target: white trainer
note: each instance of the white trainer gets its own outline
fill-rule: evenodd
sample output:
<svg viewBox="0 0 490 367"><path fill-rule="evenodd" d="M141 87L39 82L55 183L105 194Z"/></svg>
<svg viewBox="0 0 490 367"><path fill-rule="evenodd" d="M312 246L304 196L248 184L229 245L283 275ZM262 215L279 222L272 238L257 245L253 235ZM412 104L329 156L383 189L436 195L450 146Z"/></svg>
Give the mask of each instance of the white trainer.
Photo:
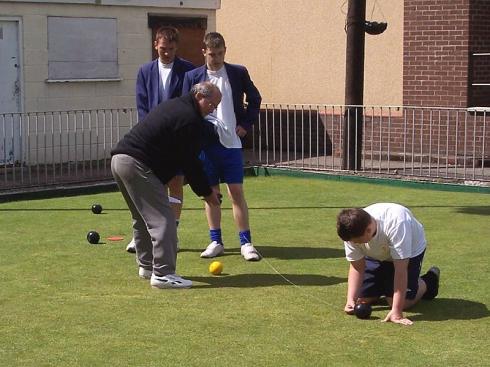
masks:
<svg viewBox="0 0 490 367"><path fill-rule="evenodd" d="M152 275L152 271L150 270L145 269L141 267L139 267L139 277L145 279L150 279Z"/></svg>
<svg viewBox="0 0 490 367"><path fill-rule="evenodd" d="M171 289L190 288L192 285L192 281L183 278L175 274L170 274L163 276L158 276L152 273L150 283L152 287L162 289Z"/></svg>
<svg viewBox="0 0 490 367"><path fill-rule="evenodd" d="M207 247L201 254L200 257L203 258L213 258L224 254L224 245L215 241L212 241Z"/></svg>
<svg viewBox="0 0 490 367"><path fill-rule="evenodd" d="M126 251L129 253L136 253L135 244L134 238L132 238L131 242L127 244Z"/></svg>
<svg viewBox="0 0 490 367"><path fill-rule="evenodd" d="M244 258L245 260L250 261L258 261L262 258L258 252L251 243L248 243L241 246L241 254Z"/></svg>

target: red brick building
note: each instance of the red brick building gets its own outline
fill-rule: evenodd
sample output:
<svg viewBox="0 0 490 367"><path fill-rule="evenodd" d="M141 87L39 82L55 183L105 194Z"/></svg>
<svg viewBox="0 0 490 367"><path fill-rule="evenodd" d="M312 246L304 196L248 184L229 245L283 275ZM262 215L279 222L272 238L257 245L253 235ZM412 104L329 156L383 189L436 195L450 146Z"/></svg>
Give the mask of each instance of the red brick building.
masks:
<svg viewBox="0 0 490 367"><path fill-rule="evenodd" d="M490 107L490 0L404 0L403 72L403 104L415 106L470 107Z"/></svg>

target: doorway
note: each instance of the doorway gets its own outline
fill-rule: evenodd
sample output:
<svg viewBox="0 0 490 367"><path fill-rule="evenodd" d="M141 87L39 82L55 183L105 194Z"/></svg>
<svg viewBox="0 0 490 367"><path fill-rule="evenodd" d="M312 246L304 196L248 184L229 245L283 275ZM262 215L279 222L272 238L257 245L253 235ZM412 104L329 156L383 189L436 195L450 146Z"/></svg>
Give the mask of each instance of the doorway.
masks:
<svg viewBox="0 0 490 367"><path fill-rule="evenodd" d="M204 58L202 54L203 40L207 26L207 18L194 18L159 16L149 16L148 20L148 24L152 31L152 38L151 42L152 46L152 60L158 57L157 53L153 46L153 42L157 29L162 26L173 26L179 30L180 38L177 56L178 56L191 62L196 66L200 66L204 64Z"/></svg>
<svg viewBox="0 0 490 367"><path fill-rule="evenodd" d="M0 89L0 163L5 164L11 164L19 159L21 150L20 145L21 140L20 131L21 93L20 71L21 67L19 49L19 20L0 19L0 84L2 87Z"/></svg>

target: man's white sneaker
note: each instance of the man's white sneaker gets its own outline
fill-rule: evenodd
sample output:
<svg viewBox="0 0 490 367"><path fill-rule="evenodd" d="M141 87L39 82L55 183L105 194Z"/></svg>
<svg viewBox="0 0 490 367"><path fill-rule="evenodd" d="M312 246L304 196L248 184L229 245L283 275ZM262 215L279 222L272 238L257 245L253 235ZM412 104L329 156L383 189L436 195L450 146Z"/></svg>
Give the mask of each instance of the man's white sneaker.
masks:
<svg viewBox="0 0 490 367"><path fill-rule="evenodd" d="M260 255L251 243L247 243L247 244L241 246L241 255L243 256L245 260L250 261L258 261L261 259Z"/></svg>
<svg viewBox="0 0 490 367"><path fill-rule="evenodd" d="M152 271L150 270L145 269L141 267L139 267L139 277L145 279L150 279L152 275Z"/></svg>
<svg viewBox="0 0 490 367"><path fill-rule="evenodd" d="M213 258L222 255L224 252L224 245L213 240L201 254L200 257L203 258Z"/></svg>
<svg viewBox="0 0 490 367"><path fill-rule="evenodd" d="M192 285L192 281L182 278L175 274L170 274L163 276L158 276L152 273L150 283L152 287L162 289L169 289L190 288Z"/></svg>
<svg viewBox="0 0 490 367"><path fill-rule="evenodd" d="M129 253L136 253L135 244L134 238L132 238L131 242L127 244L126 251Z"/></svg>

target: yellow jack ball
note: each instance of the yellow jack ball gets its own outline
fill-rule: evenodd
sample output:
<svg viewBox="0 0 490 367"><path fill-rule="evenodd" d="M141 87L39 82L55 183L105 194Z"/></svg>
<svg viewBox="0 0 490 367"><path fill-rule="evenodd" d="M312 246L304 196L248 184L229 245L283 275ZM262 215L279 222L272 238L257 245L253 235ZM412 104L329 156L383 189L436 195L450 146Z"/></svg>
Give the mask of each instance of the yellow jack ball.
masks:
<svg viewBox="0 0 490 367"><path fill-rule="evenodd" d="M213 261L209 266L209 272L214 275L218 275L222 273L223 269L223 264L219 261Z"/></svg>

